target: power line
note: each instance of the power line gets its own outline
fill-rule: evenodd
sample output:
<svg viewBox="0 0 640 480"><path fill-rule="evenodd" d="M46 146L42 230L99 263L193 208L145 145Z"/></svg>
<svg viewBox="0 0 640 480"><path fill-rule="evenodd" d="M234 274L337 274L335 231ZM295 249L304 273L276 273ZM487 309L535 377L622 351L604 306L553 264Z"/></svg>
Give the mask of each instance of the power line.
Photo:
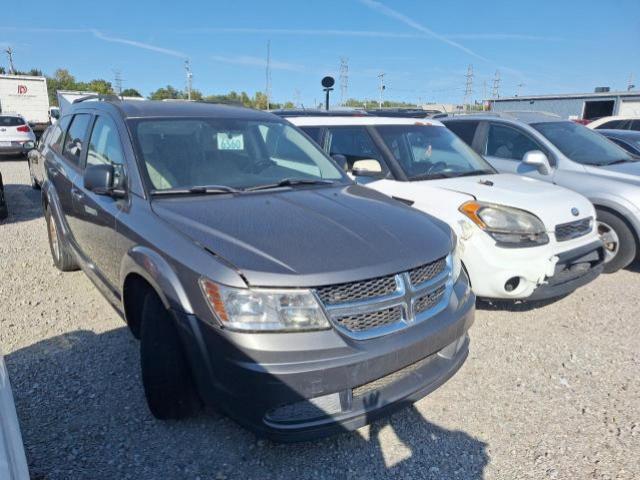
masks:
<svg viewBox="0 0 640 480"><path fill-rule="evenodd" d="M345 101L347 100L348 82L348 59L344 57L341 58L339 81L340 79L340 88L341 100L340 104L344 106Z"/></svg>
<svg viewBox="0 0 640 480"><path fill-rule="evenodd" d="M500 78L500 74L498 70L496 70L495 75L493 82L492 93L492 98L495 99L499 98Z"/></svg>
<svg viewBox="0 0 640 480"><path fill-rule="evenodd" d="M118 68L113 70L114 78L114 83L116 92L118 96L122 96L122 81L121 72Z"/></svg>
<svg viewBox="0 0 640 480"><path fill-rule="evenodd" d="M465 106L469 104L470 99L473 92L473 65L469 64L466 76L466 83L465 88L464 99L463 103Z"/></svg>
<svg viewBox="0 0 640 480"><path fill-rule="evenodd" d="M8 46L5 51L8 57L9 65L9 73L15 75L16 72L13 61L13 52L14 54L12 47Z"/></svg>
<svg viewBox="0 0 640 480"><path fill-rule="evenodd" d="M379 91L379 108L382 108L383 104L383 93L386 87L385 88L384 79L385 73L381 72L378 76L380 80Z"/></svg>

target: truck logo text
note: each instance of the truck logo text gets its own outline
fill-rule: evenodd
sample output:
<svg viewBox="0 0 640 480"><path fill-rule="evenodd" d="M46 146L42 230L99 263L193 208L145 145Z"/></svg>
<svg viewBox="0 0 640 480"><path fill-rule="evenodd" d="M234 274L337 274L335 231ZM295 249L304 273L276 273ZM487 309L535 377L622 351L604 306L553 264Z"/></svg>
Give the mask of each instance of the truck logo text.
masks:
<svg viewBox="0 0 640 480"><path fill-rule="evenodd" d="M17 93L20 94L26 94L28 90L26 85L18 85L17 89Z"/></svg>

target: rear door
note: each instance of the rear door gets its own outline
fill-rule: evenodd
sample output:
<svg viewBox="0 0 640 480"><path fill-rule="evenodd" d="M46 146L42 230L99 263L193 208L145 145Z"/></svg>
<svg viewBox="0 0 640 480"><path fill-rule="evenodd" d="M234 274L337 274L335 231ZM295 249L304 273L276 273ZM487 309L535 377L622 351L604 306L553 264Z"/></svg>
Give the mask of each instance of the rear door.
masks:
<svg viewBox="0 0 640 480"><path fill-rule="evenodd" d="M60 219L63 224L65 231L69 230L68 216L73 214L71 196L72 181L77 173L76 169L70 167L63 158L62 154L66 132L73 116L68 115L63 117L54 127L47 140L44 163L45 161L44 174L53 187L57 197L60 210Z"/></svg>
<svg viewBox="0 0 640 480"><path fill-rule="evenodd" d="M367 183L387 176L389 170L382 150L372 137L366 127L362 126L328 126L325 133L324 146L325 151L330 155L340 154L346 156L348 168L347 171L358 183ZM356 177L351 174L354 163L361 160L373 160L379 163L381 170L380 175L364 176L358 176Z"/></svg>
<svg viewBox="0 0 640 480"><path fill-rule="evenodd" d="M77 188L78 192L74 197L74 207L78 220L78 226L74 232L86 255L90 261L90 266L101 280L109 285L114 292L119 284L119 271L121 255L118 248L120 243L116 227L116 219L128 203L126 199L118 199L105 195L98 195L84 188L83 177L79 177ZM115 184L123 185L126 177L125 160L120 136L115 121L107 114L101 113L94 117L86 149L86 160L83 166L83 170L92 165L101 165L108 164L114 167Z"/></svg>
<svg viewBox="0 0 640 480"><path fill-rule="evenodd" d="M547 181L551 181L553 176L540 174L536 167L522 163L522 159L527 152L538 149L549 156L545 148L536 140L531 136L520 129L509 125L489 121L487 133L480 152L492 166L502 173L509 173L520 174ZM550 162L554 161L549 157Z"/></svg>

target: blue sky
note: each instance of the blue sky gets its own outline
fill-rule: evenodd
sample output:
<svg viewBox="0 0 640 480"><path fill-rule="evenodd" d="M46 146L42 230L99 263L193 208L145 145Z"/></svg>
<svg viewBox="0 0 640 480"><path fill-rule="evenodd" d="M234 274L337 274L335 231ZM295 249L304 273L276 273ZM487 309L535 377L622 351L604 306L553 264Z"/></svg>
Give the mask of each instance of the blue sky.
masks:
<svg viewBox="0 0 640 480"><path fill-rule="evenodd" d="M55 5L39 0L30 2L27 15L24 9L2 7L0 18L0 47L13 46L17 69L40 68L50 74L58 67L68 68L80 81L101 78L113 81L113 70L120 70L124 87L137 88L144 94L167 84L185 88L183 58L190 57L194 78L194 87L206 94L234 90L252 93L265 88L266 41L271 40L272 94L274 101L299 100L308 105L323 98L319 80L325 73L338 77L340 58L347 57L349 69L348 97L378 98L378 73L385 72L386 98L409 101L462 102L468 65L473 64L473 97L482 98L485 84L489 95L496 70L501 71L500 95L587 92L600 85L625 90L631 73L640 88L640 0L527 1L343 0L258 0L167 2L148 0L113 0L101 4L108 8L97 14L93 2L68 0ZM1 55L0 65L7 66L6 56Z"/></svg>

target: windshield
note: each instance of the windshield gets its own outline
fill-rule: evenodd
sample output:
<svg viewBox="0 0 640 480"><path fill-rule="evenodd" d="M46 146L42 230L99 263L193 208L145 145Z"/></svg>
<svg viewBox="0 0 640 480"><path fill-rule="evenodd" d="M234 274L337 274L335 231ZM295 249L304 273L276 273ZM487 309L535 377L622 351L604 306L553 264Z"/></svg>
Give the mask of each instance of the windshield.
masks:
<svg viewBox="0 0 640 480"><path fill-rule="evenodd" d="M156 191L180 189L211 185L232 187L236 189L244 189L287 181L287 185L317 183L329 183L347 180L341 172L317 147L295 128L284 123L233 119L193 118L156 118L131 120L132 131L152 189ZM296 182L291 180L301 180L305 182Z"/></svg>
<svg viewBox="0 0 640 480"><path fill-rule="evenodd" d="M633 161L632 157L623 149L600 134L579 124L567 121L550 122L531 124L537 130L559 149L563 154L572 160L582 164L602 166L625 161Z"/></svg>
<svg viewBox="0 0 640 480"><path fill-rule="evenodd" d="M478 174L495 173L494 169L453 133L446 128L437 126L415 125L390 125L375 127L407 176L411 179L445 178Z"/></svg>

